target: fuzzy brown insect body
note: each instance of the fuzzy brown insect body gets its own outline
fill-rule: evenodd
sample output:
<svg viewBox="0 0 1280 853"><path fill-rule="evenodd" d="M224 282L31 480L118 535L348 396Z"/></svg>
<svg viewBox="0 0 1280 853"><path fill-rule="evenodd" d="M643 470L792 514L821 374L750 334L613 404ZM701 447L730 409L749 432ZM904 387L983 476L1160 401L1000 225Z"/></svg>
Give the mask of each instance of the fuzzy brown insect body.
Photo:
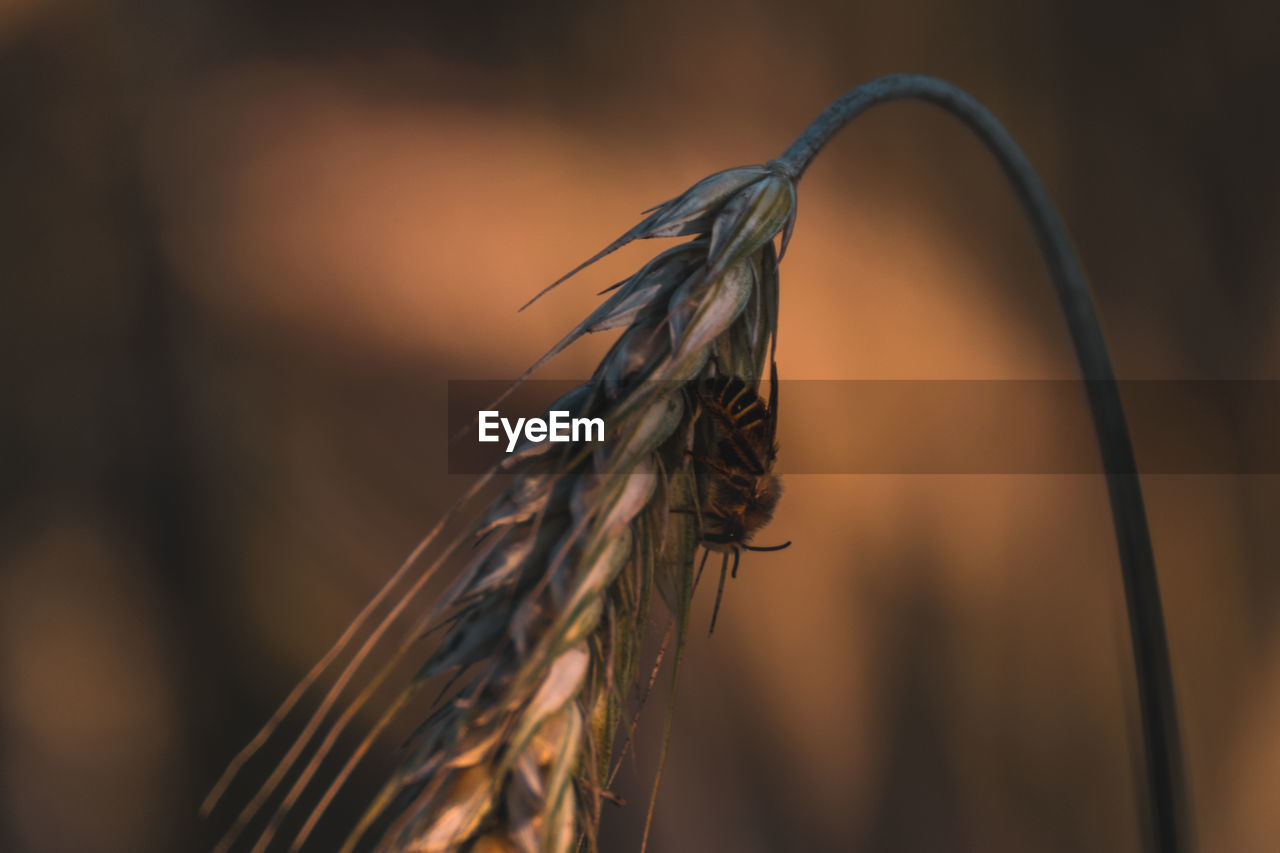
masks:
<svg viewBox="0 0 1280 853"><path fill-rule="evenodd" d="M741 550L772 551L787 547L790 543L764 548L749 545L751 538L771 520L782 492L781 480L772 471L778 448L776 439L778 388L776 365L772 365L769 401L767 405L753 388L737 376L718 376L702 381L695 392L702 416L708 419L712 438L710 454L693 456L698 475L701 530L700 541L707 550L702 566L712 550L723 553L724 557L711 625L713 631L722 594L729 557L733 557L731 576L736 577Z"/></svg>

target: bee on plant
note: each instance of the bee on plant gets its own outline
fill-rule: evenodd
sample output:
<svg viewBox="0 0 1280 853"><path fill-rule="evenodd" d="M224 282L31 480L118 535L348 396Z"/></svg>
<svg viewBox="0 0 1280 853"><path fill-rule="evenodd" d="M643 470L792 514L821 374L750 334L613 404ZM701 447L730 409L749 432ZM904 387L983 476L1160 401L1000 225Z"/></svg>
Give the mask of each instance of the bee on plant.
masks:
<svg viewBox="0 0 1280 853"><path fill-rule="evenodd" d="M727 575L735 578L742 551L779 551L792 543L763 547L750 545L750 541L772 518L782 492L781 479L772 471L777 455L778 384L776 363L772 364L769 398L767 404L740 376L718 375L699 381L693 393L696 406L695 422L701 418L710 438L707 452L699 455L690 449L697 484L700 543L706 550L696 578L699 578L712 551L724 554L710 628L713 633Z"/></svg>

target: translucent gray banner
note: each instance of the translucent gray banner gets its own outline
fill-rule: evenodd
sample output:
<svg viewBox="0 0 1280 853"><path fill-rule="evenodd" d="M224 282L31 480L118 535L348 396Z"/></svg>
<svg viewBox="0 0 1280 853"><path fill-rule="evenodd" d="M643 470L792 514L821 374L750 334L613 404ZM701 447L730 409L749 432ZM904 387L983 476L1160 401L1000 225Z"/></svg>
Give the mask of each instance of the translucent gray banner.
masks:
<svg viewBox="0 0 1280 853"><path fill-rule="evenodd" d="M774 471L782 474L1067 475L1104 474L1087 406L1084 382L1074 380L783 380L779 384L778 438L781 448ZM1280 475L1280 382L1267 380L1120 381L1119 385L1141 474L1181 475ZM570 381L530 380L495 408L488 405L511 384L507 381L453 380L448 389L449 435L471 428L447 448L449 473L479 474L504 457L510 435L495 418L506 418L511 428L522 418L545 418L549 405L582 383ZM499 413L487 419L498 441L478 442L478 414L485 409ZM583 415L570 410L567 419ZM767 382L760 394L768 399Z"/></svg>

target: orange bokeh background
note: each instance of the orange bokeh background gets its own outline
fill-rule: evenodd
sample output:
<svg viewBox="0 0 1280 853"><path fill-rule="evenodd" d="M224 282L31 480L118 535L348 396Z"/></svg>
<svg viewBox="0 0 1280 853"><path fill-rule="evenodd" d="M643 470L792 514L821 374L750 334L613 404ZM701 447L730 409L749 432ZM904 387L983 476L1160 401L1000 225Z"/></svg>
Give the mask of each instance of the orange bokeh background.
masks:
<svg viewBox="0 0 1280 853"><path fill-rule="evenodd" d="M634 223L637 214L714 170L773 158L827 102L855 83L898 69L940 74L968 88L1005 120L1049 185L1089 270L1117 369L1122 378L1280 379L1279 119L1269 107L1280 73L1262 7L1189 5L1155 19L1100 3L918 2L860 10L833 4L552 3L279 5L32 0L0 6L0 157L4 430L0 573L0 850L205 850L214 834L194 818L199 796L467 481L444 473L446 380L516 376L656 247L631 245L520 314L524 300ZM796 541L786 553L748 555L710 641L695 629L681 676L672 748L657 806L651 850L1138 850L1136 701L1105 491L1100 477L793 476L767 537ZM778 361L785 378L1070 378L1075 364L1032 238L995 165L960 125L925 106L894 104L861 117L819 159L801 183L797 232L783 264ZM1144 481L1166 607L1200 850L1265 851L1280 833L1280 646L1276 477L1159 477ZM637 849L666 695L655 696L642 722L637 762L620 777L628 807L605 814L604 849ZM820 459L846 439L835 425L792 420L782 411L782 457ZM590 338L562 355L544 376L584 376L609 342ZM903 426L870 411L858 433L889 447ZM372 770L334 815L334 837L377 781ZM694 627L709 620L710 592L702 591Z"/></svg>

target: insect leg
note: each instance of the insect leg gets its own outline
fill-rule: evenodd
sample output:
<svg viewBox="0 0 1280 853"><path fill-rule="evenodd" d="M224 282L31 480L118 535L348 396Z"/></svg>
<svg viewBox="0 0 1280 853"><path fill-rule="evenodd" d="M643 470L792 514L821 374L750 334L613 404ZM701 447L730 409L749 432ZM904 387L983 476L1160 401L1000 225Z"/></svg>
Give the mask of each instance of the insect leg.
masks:
<svg viewBox="0 0 1280 853"><path fill-rule="evenodd" d="M721 572L708 635L709 637L713 633L723 593L728 566L728 562L729 554L725 553L722 563Z"/></svg>
<svg viewBox="0 0 1280 853"><path fill-rule="evenodd" d="M704 554L695 577L693 585L695 591L696 590L702 574L711 552L710 549L704 549Z"/></svg>

